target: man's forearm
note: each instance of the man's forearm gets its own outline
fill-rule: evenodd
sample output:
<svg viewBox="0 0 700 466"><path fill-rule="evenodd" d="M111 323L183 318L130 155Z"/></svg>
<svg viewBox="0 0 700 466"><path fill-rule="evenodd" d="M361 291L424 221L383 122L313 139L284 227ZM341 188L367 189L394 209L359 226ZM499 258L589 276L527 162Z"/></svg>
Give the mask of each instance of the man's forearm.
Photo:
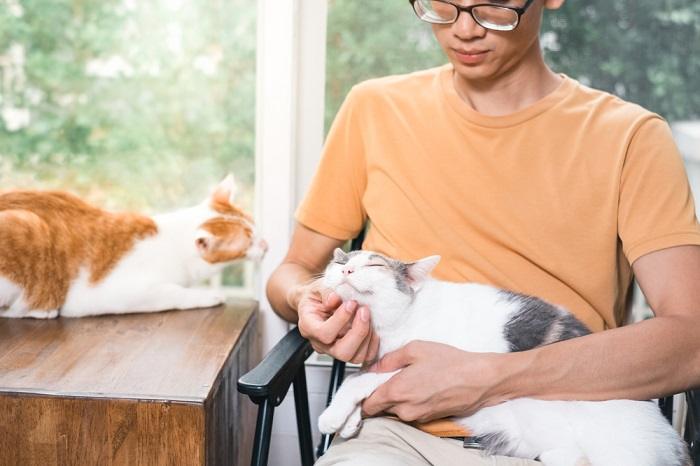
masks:
<svg viewBox="0 0 700 466"><path fill-rule="evenodd" d="M267 283L266 291L269 302L278 315L289 322L296 323L298 319L296 304L298 301L293 295L300 285L307 284L313 278L313 273L302 266L294 263L282 263L271 275Z"/></svg>
<svg viewBox="0 0 700 466"><path fill-rule="evenodd" d="M700 321L687 317L657 317L637 324L566 341L524 352L507 354L504 370L509 375L497 390L502 391L495 396L505 399L525 397L566 400L648 399L682 391L700 384Z"/></svg>

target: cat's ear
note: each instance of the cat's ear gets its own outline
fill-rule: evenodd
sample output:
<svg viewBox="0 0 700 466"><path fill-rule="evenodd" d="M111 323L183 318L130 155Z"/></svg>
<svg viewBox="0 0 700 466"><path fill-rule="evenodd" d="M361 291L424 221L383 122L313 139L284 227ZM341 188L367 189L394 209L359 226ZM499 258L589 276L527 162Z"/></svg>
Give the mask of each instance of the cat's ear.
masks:
<svg viewBox="0 0 700 466"><path fill-rule="evenodd" d="M233 174L229 174L212 190L212 198L214 201L228 204L232 205L234 204L234 200L237 194L237 184Z"/></svg>
<svg viewBox="0 0 700 466"><path fill-rule="evenodd" d="M408 274L411 285L415 288L419 287L429 276L441 259L441 256L437 255L429 256L412 263L407 264Z"/></svg>
<svg viewBox="0 0 700 466"><path fill-rule="evenodd" d="M344 252L341 248L335 248L335 249L333 253L333 261L339 263L343 264L347 262L349 258L348 254Z"/></svg>

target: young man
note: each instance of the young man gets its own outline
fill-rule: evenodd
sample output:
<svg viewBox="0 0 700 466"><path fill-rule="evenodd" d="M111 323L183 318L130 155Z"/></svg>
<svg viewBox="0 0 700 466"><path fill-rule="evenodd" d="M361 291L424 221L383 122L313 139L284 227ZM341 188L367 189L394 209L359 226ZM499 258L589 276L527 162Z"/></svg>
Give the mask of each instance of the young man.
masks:
<svg viewBox="0 0 700 466"><path fill-rule="evenodd" d="M700 385L700 246L700 232L684 168L666 123L650 112L551 71L543 61L538 39L543 9L558 9L565 0L411 1L415 12L432 27L451 64L437 69L365 82L351 90L330 131L316 177L297 214L298 223L287 257L268 281L268 296L275 310L288 321L295 321L316 350L350 362L372 362L379 343L370 328L371 310L332 296L324 301L307 282L324 268L333 250L370 223L364 247L406 260L439 253L443 259L434 275L441 279L486 283L536 296L566 307L594 331L592 335L519 353L473 354L435 343L417 342L384 357L371 370L386 371L404 368L362 404L367 416L390 413L405 421L427 421L475 412L478 408L521 397L568 400L649 399ZM320 462L324 464L538 464L532 461L484 457L450 439L438 437L391 419L371 418L357 438L334 445ZM632 272L657 318L621 328Z"/></svg>

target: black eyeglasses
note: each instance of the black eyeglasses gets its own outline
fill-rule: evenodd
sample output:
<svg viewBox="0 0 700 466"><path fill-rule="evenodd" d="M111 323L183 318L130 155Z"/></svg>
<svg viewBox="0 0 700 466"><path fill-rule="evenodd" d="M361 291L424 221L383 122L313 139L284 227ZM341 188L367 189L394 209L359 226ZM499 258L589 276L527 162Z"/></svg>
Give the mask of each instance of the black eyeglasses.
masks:
<svg viewBox="0 0 700 466"><path fill-rule="evenodd" d="M524 6L520 8L484 3L466 7L458 5L446 0L410 0L414 10L419 19L434 24L451 24L457 21L461 12L469 13L476 23L487 29L499 31L512 31L518 26L521 17L535 0L527 0Z"/></svg>

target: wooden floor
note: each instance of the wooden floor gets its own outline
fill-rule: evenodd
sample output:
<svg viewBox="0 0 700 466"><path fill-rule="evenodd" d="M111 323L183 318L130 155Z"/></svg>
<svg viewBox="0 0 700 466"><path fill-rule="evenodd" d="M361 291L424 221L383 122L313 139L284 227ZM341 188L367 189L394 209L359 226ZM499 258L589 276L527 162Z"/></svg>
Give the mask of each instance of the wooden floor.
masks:
<svg viewBox="0 0 700 466"><path fill-rule="evenodd" d="M73 319L38 320L0 319L0 465L216 465L248 463L255 420L254 409L248 400L240 397L236 390L236 379L259 359L256 319L257 304L253 301L233 301L224 306L212 309Z"/></svg>

